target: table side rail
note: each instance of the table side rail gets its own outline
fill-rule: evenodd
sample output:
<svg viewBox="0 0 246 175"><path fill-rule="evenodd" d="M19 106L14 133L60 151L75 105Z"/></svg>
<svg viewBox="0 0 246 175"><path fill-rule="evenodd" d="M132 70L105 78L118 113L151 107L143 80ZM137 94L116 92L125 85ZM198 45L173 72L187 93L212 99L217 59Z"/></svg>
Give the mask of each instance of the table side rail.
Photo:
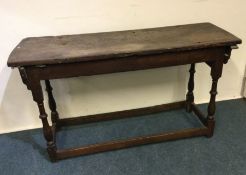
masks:
<svg viewBox="0 0 246 175"><path fill-rule="evenodd" d="M104 60L93 61L62 64L48 65L27 66L25 69L28 73L34 73L40 80L66 78L80 76L88 76L92 75L113 73L120 72L140 70L163 67L172 66L182 65L194 63L207 62L211 62L215 61L219 59L225 59L226 47L217 47L215 48L211 48L194 50L186 51L175 53L167 53L155 55L151 55L135 56L120 58L115 58Z"/></svg>

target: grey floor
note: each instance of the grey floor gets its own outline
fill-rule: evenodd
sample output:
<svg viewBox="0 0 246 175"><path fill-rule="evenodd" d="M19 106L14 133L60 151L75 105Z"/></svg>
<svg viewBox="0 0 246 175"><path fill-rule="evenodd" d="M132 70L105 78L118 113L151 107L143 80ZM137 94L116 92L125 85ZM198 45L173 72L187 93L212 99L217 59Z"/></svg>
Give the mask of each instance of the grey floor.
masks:
<svg viewBox="0 0 246 175"><path fill-rule="evenodd" d="M176 175L184 174L191 175L196 174L203 175L240 175L246 175L246 101L241 99L217 102L216 127L214 137L210 138L202 137L161 143L121 150L73 158L53 163L49 162L45 147L45 142L42 135L41 129L31 130L0 135L0 175L10 175L14 174L23 175L63 175L61 174L103 175L163 175L161 174ZM192 127L201 125L198 121L192 114L188 114L183 110L176 110L147 116L104 122L66 128L58 134L58 148L79 146L113 139L126 138L143 134L149 134L179 129ZM207 106L200 104L200 108L205 111Z"/></svg>

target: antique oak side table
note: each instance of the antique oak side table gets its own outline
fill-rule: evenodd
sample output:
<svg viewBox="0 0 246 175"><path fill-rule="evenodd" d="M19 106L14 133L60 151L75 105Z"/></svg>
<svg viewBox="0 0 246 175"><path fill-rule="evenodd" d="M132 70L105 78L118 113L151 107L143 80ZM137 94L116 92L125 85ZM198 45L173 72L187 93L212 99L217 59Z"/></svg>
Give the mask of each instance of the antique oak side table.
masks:
<svg viewBox="0 0 246 175"><path fill-rule="evenodd" d="M130 147L139 145L197 136L204 136L211 137L213 134L215 122L214 116L215 112L215 99L217 92L217 81L221 77L222 73L223 64L227 63L232 49L237 48L237 44L241 44L241 40L228 32L210 23L200 23L195 24L125 31L72 35L58 36L36 37L27 38L21 41L11 54L8 60L8 67L18 67L23 82L32 93L33 99L37 104L43 126L43 133L47 143L47 149L50 159L53 161L70 157ZM59 118L54 98L52 94L52 88L49 80L54 79L112 73L181 65L190 64L190 75L188 85L188 90L185 101L137 109L100 114L66 119ZM144 136L128 139L95 144L76 148L58 150L56 144L56 131L63 126L107 120L160 112L165 110L181 108L185 108L187 112L194 112L204 126L197 128L193 128L153 135ZM202 63L206 63L211 69L212 85L210 93L210 98L207 115L202 114L195 104L193 95L194 83L195 63ZM43 93L40 83L41 79L45 81L51 115L52 125L48 123L43 101Z"/></svg>

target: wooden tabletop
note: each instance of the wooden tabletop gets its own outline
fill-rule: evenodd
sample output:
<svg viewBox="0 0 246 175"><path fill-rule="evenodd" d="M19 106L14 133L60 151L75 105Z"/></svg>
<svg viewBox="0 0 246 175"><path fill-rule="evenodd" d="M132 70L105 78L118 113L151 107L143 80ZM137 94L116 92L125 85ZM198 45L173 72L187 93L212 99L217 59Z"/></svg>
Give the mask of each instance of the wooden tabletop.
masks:
<svg viewBox="0 0 246 175"><path fill-rule="evenodd" d="M17 46L10 55L8 61L8 66L15 67L19 66L38 65L55 64L68 63L99 60L103 59L124 57L132 55L136 55L157 54L167 52L181 51L202 48L240 44L241 40L228 32L210 23L199 23L197 24L192 24L176 26L134 30L110 32L86 34L57 36L33 37L23 39Z"/></svg>

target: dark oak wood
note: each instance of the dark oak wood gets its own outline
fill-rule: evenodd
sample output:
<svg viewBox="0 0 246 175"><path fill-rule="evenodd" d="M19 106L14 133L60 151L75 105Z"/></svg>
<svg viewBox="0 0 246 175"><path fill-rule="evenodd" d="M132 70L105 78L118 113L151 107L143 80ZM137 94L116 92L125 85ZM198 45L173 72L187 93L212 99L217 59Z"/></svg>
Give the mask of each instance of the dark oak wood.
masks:
<svg viewBox="0 0 246 175"><path fill-rule="evenodd" d="M151 55L138 57L127 57L119 59L112 59L93 61L74 63L61 64L42 66L28 66L26 70L28 72L38 74L39 78L44 80L47 79L66 78L70 77L83 76L120 72L140 70L147 69L164 67L171 66L183 65L193 63L199 63L207 61L213 62L215 60L220 59L224 59L225 49L224 47L212 48L201 49L186 51L175 53L176 52L155 55Z"/></svg>
<svg viewBox="0 0 246 175"><path fill-rule="evenodd" d="M45 80L46 89L48 96L48 101L49 107L51 111L51 117L52 125L55 125L56 130L57 129L59 128L59 124L58 119L59 121L59 115L56 109L56 103L52 92L53 88L52 88L49 80Z"/></svg>
<svg viewBox="0 0 246 175"><path fill-rule="evenodd" d="M195 63L192 63L189 71L190 73L190 75L188 85L188 91L186 97L186 110L187 112L191 112L192 111L192 107L191 105L194 101L194 96L193 92L194 88L194 81L195 67Z"/></svg>
<svg viewBox="0 0 246 175"><path fill-rule="evenodd" d="M57 151L57 156L56 154L57 159L62 159L77 156L96 153L108 151L115 150L132 147L141 145L157 143L165 141L169 141L184 138L203 136L207 134L208 130L208 129L204 127L205 128L196 128L186 129L179 131L168 132L147 136L142 136L124 140L114 141L86 146L78 148L74 148L62 150Z"/></svg>
<svg viewBox="0 0 246 175"><path fill-rule="evenodd" d="M208 107L207 125L208 127L211 131L208 135L208 137L211 137L213 134L215 124L214 113L215 115L216 106L215 101L217 93L217 87L218 79L220 78L222 74L223 64L223 60L219 60L212 63L214 64L211 65L211 69L212 85L210 93L210 99Z"/></svg>
<svg viewBox="0 0 246 175"><path fill-rule="evenodd" d="M26 72L24 68L25 67L20 67L19 70L20 75L23 83L24 84L26 85L28 90L30 90L29 83L27 77Z"/></svg>
<svg viewBox="0 0 246 175"><path fill-rule="evenodd" d="M185 107L185 101L181 101L179 102L171 103L142 108L127 110L114 112L108 113L98 114L86 116L69 118L59 119L59 121L60 125L65 126L82 124L87 123L103 121L132 117L137 117L137 116L150 114L162 112L163 111L177 109Z"/></svg>
<svg viewBox="0 0 246 175"><path fill-rule="evenodd" d="M215 123L215 113L216 107L215 103L217 91L217 83L222 74L223 64L227 63L231 55L231 50L236 48L236 45L241 43L241 40L228 32L210 23L195 24L126 31L75 35L40 37L36 37L24 39L13 51L10 56L7 64L12 67L18 67L22 81L32 93L33 99L37 104L39 111L39 116L43 125L43 133L47 143L47 151L52 161L69 157L119 149L140 145L160 142L164 141L197 136L205 136L210 137L213 135ZM185 101L168 104L129 110L72 118L60 119L56 108L56 104L52 92L52 88L49 80L52 79L94 75L128 71L132 71L171 66L184 65L186 64L191 65L188 86L188 90ZM58 128L64 126L130 117L158 112L166 110L181 108L186 108L187 112L193 112L198 118L204 126L200 128L194 128L134 138L123 140L113 141L80 147L61 150L57 150L56 139L56 133ZM195 63L206 63L211 69L212 84L207 116L203 114L194 103L194 83ZM45 79L46 89L48 96L49 107L51 111L52 126L48 123L47 116L44 108L42 87L39 82Z"/></svg>
<svg viewBox="0 0 246 175"><path fill-rule="evenodd" d="M49 64L72 63L74 62L91 61L113 58L131 56L137 56L158 54L168 52L173 52L203 48L235 45L241 43L241 40L228 32L210 23L197 23L199 24L194 24L146 29L98 33L73 35L38 37L25 38L14 50L10 56L7 64L10 66L42 65Z"/></svg>
<svg viewBox="0 0 246 175"><path fill-rule="evenodd" d="M39 80L38 79L35 74L30 74L26 76L28 76L30 89L32 93L33 97L33 100L37 103L40 115L39 116L40 120L41 119L43 126L43 130L44 138L46 139L47 143L47 150L51 160L56 160L56 156L55 158L57 148L54 140L55 136L53 134L52 128L49 124L47 118L47 114L45 111L43 100L44 100L43 97L42 87Z"/></svg>

